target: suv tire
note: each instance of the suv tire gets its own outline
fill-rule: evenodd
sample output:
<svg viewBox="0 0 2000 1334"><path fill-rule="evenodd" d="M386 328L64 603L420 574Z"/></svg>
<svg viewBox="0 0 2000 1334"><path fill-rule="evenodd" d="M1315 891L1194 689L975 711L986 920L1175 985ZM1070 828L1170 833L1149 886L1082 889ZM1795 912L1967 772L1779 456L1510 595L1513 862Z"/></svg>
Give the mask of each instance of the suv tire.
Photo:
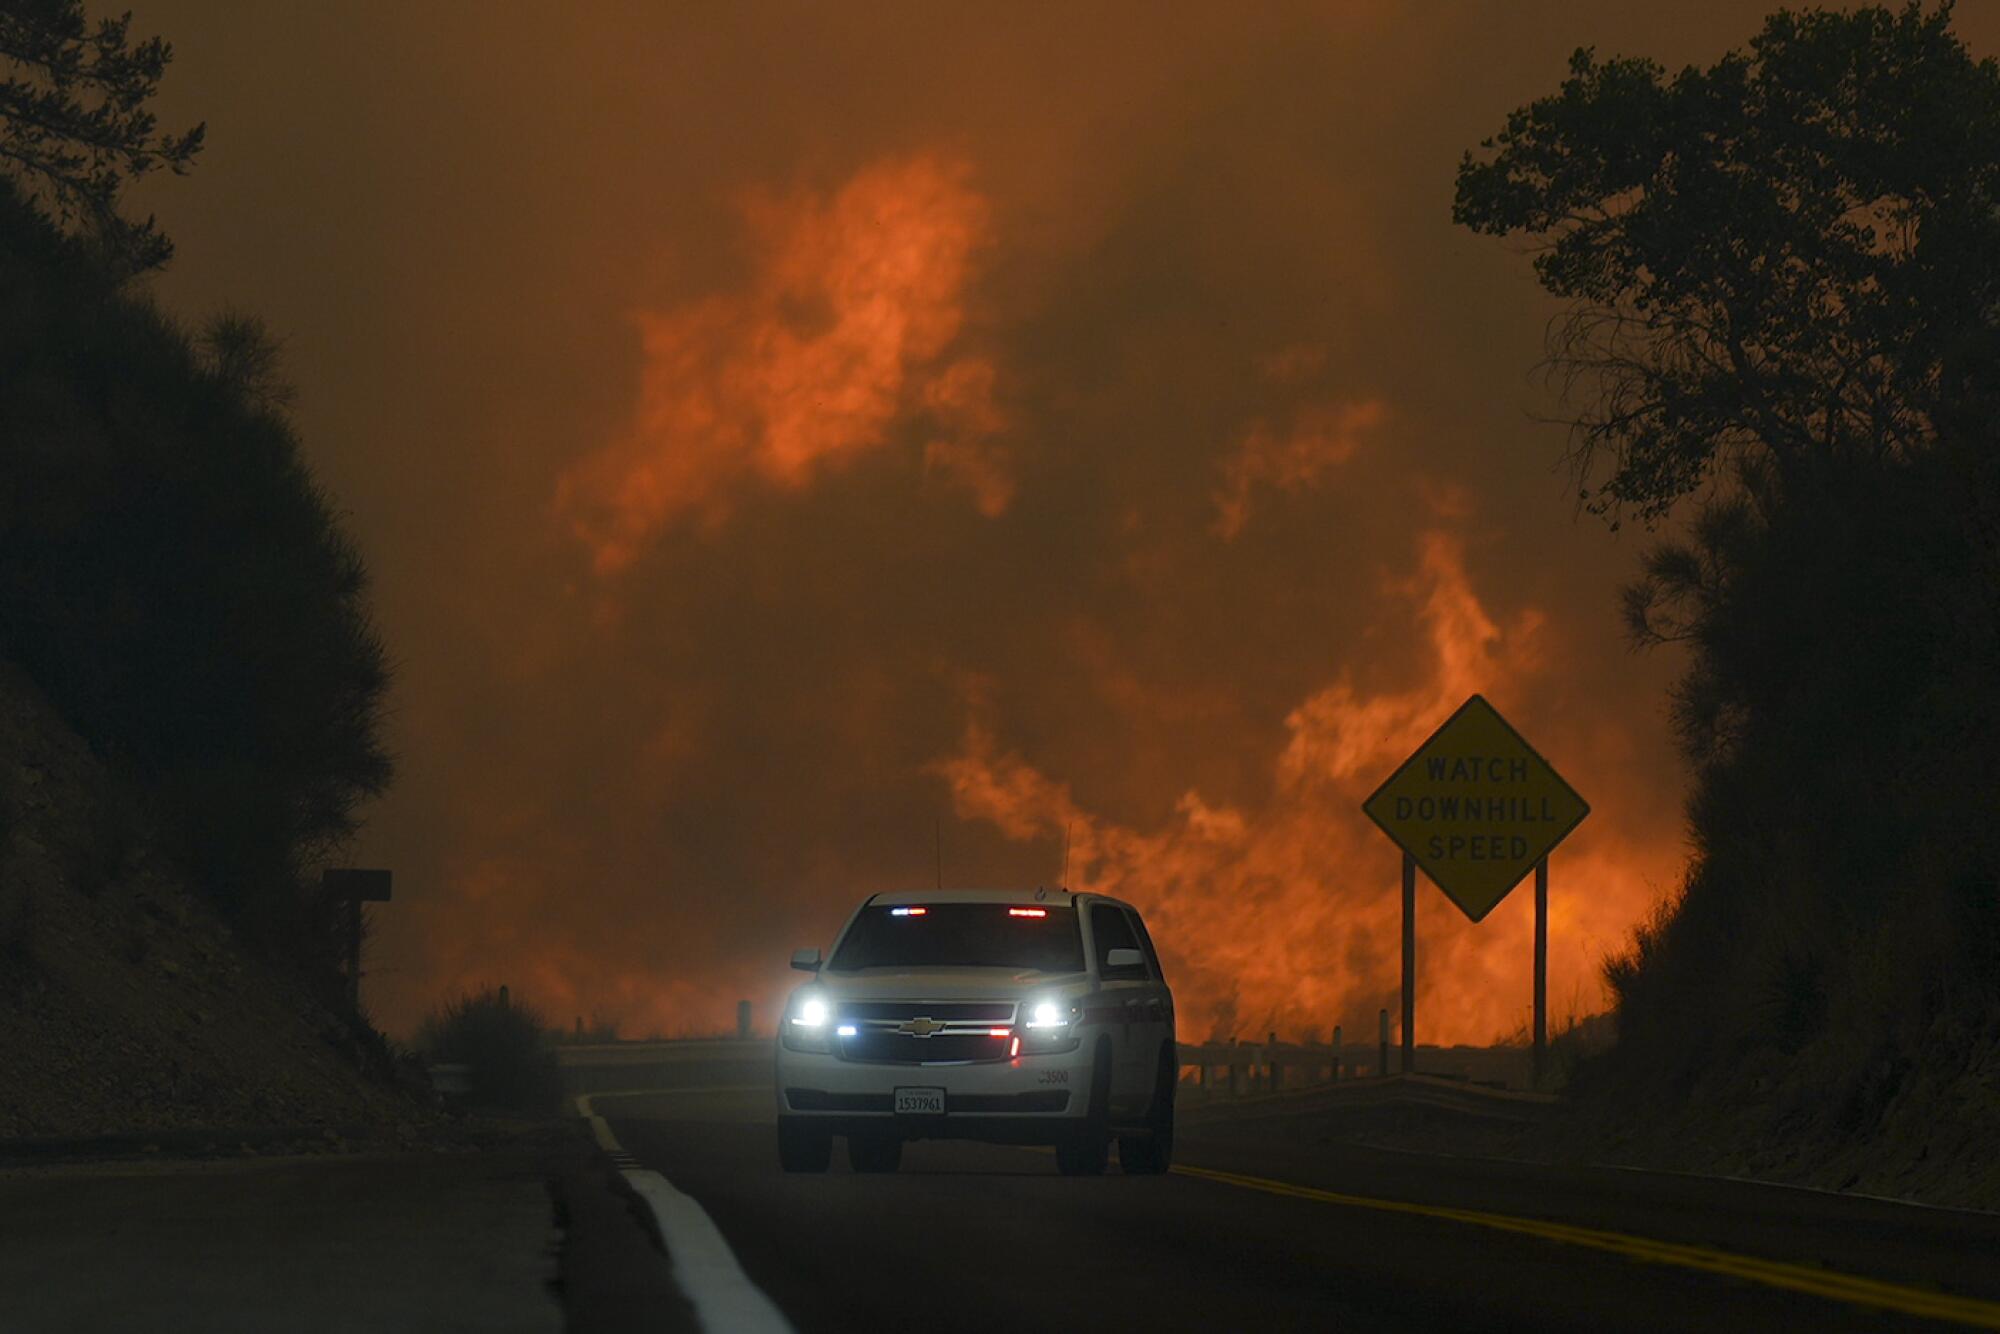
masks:
<svg viewBox="0 0 2000 1334"><path fill-rule="evenodd" d="M780 1117L777 1133L780 1166L785 1172L804 1173L823 1173L830 1167L832 1148L831 1135L795 1118Z"/></svg>
<svg viewBox="0 0 2000 1334"><path fill-rule="evenodd" d="M847 1142L847 1149L850 1168L857 1173L892 1173L898 1170L903 1147L902 1139L889 1135L849 1135Z"/></svg>
<svg viewBox="0 0 2000 1334"><path fill-rule="evenodd" d="M1118 1147L1121 1169L1128 1175L1164 1174L1171 1169L1174 1132L1174 1107L1178 1078L1178 1068L1170 1049L1162 1048L1153 1097L1148 1110L1146 1131L1120 1134Z"/></svg>
<svg viewBox="0 0 2000 1334"><path fill-rule="evenodd" d="M1074 1132L1057 1144L1056 1153L1059 1169L1064 1176L1101 1176L1108 1164L1111 1135L1109 1122L1112 1070L1112 1053L1108 1043L1100 1042L1095 1054L1088 1112Z"/></svg>

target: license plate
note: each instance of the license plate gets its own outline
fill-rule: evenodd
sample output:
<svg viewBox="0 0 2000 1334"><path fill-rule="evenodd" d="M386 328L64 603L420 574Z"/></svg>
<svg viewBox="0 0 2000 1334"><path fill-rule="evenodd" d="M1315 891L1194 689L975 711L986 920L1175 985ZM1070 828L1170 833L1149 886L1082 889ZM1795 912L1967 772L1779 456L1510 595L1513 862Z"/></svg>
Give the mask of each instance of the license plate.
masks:
<svg viewBox="0 0 2000 1334"><path fill-rule="evenodd" d="M898 1115L943 1115L945 1111L945 1090L940 1087L899 1087L894 1089L893 1110Z"/></svg>

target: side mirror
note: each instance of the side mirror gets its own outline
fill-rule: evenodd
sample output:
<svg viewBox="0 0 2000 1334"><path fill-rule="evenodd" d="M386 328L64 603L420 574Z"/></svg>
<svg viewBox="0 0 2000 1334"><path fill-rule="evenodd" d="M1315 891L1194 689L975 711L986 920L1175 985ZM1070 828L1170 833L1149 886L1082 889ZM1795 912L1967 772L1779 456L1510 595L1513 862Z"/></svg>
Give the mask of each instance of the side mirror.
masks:
<svg viewBox="0 0 2000 1334"><path fill-rule="evenodd" d="M1105 962L1106 970L1115 970L1144 967L1144 957L1139 949L1127 947L1116 947L1108 951Z"/></svg>
<svg viewBox="0 0 2000 1334"><path fill-rule="evenodd" d="M822 965L821 951L817 948L795 950L791 956L790 967L796 970L817 973ZM1136 955L1137 951L1128 951Z"/></svg>

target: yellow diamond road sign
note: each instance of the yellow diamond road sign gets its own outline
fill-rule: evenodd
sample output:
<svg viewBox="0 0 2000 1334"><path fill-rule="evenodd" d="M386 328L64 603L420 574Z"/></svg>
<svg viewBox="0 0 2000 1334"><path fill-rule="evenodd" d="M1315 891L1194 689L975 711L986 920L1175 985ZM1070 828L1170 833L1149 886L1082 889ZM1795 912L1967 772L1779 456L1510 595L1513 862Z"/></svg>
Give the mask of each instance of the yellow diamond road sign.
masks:
<svg viewBox="0 0 2000 1334"><path fill-rule="evenodd" d="M1482 696L1472 695L1364 804L1363 809L1474 922L1479 921L1588 814L1588 805Z"/></svg>

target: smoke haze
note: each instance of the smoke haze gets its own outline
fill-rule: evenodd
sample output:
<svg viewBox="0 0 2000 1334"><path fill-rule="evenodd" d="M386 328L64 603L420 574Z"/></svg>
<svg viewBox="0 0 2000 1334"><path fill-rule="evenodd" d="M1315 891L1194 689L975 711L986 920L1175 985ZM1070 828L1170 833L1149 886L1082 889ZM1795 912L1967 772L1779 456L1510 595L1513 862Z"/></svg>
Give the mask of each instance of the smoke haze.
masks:
<svg viewBox="0 0 2000 1334"><path fill-rule="evenodd" d="M366 1000L398 1032L451 989L504 981L555 1015L616 1018L628 1035L722 1029L740 997L774 1003L791 947L825 943L863 893L932 883L939 843L948 885L1054 882L1069 833L1071 881L1145 906L1180 997L1185 1036L1370 1026L1397 987L1397 852L1359 813L1360 799L1471 691L1484 691L1592 803L1593 815L1553 859L1551 1001L1556 1014L1600 1007L1599 961L1674 883L1684 849L1662 691L1676 664L1626 651L1614 607L1639 545L1576 515L1552 401L1529 376L1549 314L1523 255L1449 225L1454 165L1514 107L1555 86L1575 45L1703 62L1747 38L1757 16L1737 4L1262 7L1247 21L1214 6L1064 7L258 7L229 15L167 1L139 4L134 24L176 44L161 121L208 120L211 146L194 176L144 193L180 249L161 297L191 316L229 305L262 313L287 340L307 448L371 561L380 623L400 667L391 736L402 770L352 857L396 870L397 899L378 913ZM1419 1037L1484 1042L1527 1018L1531 895L1518 893L1476 929L1423 889ZM1990 21L1961 16L1968 40L1990 50Z"/></svg>

